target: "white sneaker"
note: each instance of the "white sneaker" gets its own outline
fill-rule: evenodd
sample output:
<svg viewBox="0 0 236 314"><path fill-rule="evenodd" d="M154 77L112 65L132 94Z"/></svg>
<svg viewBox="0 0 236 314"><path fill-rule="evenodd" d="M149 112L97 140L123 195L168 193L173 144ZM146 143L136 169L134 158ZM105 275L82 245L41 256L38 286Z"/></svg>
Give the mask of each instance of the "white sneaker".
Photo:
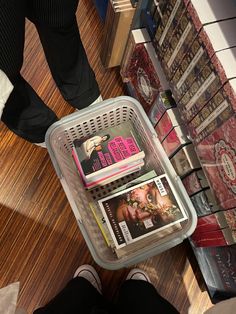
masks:
<svg viewBox="0 0 236 314"><path fill-rule="evenodd" d="M76 277L82 277L89 281L97 290L100 294L102 290L101 282L99 277L95 269L90 265L85 264L85 265L80 266L76 271L74 275L74 279Z"/></svg>
<svg viewBox="0 0 236 314"><path fill-rule="evenodd" d="M41 142L43 143L33 143L36 145L43 148L46 148L46 146L45 142Z"/></svg>
<svg viewBox="0 0 236 314"><path fill-rule="evenodd" d="M141 280L146 281L150 283L151 283L150 279L146 272L142 271L141 269L135 268L131 270L127 276L126 280Z"/></svg>
<svg viewBox="0 0 236 314"><path fill-rule="evenodd" d="M98 103L103 101L103 99L101 95L99 95L99 97L92 103L89 105L91 106Z"/></svg>
<svg viewBox="0 0 236 314"><path fill-rule="evenodd" d="M93 102L88 106L91 106L103 101L103 99L101 95L99 95L99 97ZM80 110L81 109L75 109L76 112Z"/></svg>

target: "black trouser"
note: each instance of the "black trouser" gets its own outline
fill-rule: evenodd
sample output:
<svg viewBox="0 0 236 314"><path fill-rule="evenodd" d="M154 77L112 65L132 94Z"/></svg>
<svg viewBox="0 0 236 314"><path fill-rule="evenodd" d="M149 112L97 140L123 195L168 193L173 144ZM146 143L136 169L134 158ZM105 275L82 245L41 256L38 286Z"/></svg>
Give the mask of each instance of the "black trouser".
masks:
<svg viewBox="0 0 236 314"><path fill-rule="evenodd" d="M26 112L25 108L32 106L32 100L28 94L29 87L20 75L20 72L23 62L24 39L25 33L25 17L29 18L35 25L39 34L42 45L53 77L64 98L74 107L82 109L92 103L100 94L94 73L89 64L80 37L75 14L79 0L0 0L0 69L4 71L12 83L14 87L13 91L6 105L7 110L4 109L2 120L13 130L18 128L13 112L18 106L18 112L24 110L24 116L22 119L21 128L25 129L25 120L30 120L34 114ZM38 114L37 121L37 127L40 127L40 121L41 117ZM39 105L42 111L45 110L45 106ZM18 120L21 119L21 115L17 114ZM51 115L49 120L54 120ZM22 97L22 93L28 96ZM42 101L38 99L38 104ZM45 114L43 118L45 121Z"/></svg>
<svg viewBox="0 0 236 314"><path fill-rule="evenodd" d="M159 295L154 287L150 283L140 280L128 280L123 283L116 303L110 303L85 279L81 277L76 277L70 281L64 289L51 301L44 307L34 311L34 314L103 314L129 314L133 313L138 314L177 314L178 312L171 304Z"/></svg>

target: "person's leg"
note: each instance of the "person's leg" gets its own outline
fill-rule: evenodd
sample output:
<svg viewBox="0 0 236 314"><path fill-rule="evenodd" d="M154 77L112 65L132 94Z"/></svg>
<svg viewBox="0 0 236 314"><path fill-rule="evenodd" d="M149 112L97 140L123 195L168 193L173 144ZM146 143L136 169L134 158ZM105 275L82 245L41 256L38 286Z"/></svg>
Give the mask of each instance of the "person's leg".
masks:
<svg viewBox="0 0 236 314"><path fill-rule="evenodd" d="M41 144L45 141L45 135L47 130L52 124L58 120L56 115L50 108L46 106L30 85L20 76L15 81L13 92L10 95L7 102L2 114L2 121L6 124L9 129L19 136L32 143Z"/></svg>
<svg viewBox="0 0 236 314"><path fill-rule="evenodd" d="M80 109L86 107L95 101L99 97L100 93L99 88L94 73L89 64L80 36L75 14L79 0L28 0L28 6L29 10L28 15L29 19L36 25L52 75L58 87L66 101L74 107Z"/></svg>
<svg viewBox="0 0 236 314"><path fill-rule="evenodd" d="M75 274L75 276L58 295L45 306L34 311L34 314L82 314L101 313L106 314L109 310L109 305L106 301L101 294L101 285L100 280L94 268L89 265L84 265L79 267Z"/></svg>
<svg viewBox="0 0 236 314"><path fill-rule="evenodd" d="M156 314L161 313L175 314L179 313L170 303L158 294L154 286L151 284L147 274L140 270L136 269L131 271L126 280L123 284L120 290L117 302L117 314L128 314L132 313L139 314Z"/></svg>
<svg viewBox="0 0 236 314"><path fill-rule="evenodd" d="M5 105L1 119L7 126L11 130L18 135L31 142L39 143L44 141L45 133L50 125L57 120L56 114L46 106L29 85L20 75L20 71L23 63L24 37L25 31L25 22L26 4L24 0L10 0L6 1L0 1L0 69L4 71L14 87L12 92Z"/></svg>

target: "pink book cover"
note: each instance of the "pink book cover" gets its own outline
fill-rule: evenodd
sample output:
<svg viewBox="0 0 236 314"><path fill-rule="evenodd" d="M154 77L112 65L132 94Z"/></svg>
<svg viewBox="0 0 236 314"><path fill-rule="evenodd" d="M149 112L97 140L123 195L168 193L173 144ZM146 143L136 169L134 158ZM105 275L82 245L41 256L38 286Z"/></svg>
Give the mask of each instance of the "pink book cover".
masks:
<svg viewBox="0 0 236 314"><path fill-rule="evenodd" d="M189 134L192 140L196 143L198 143L220 126L233 115L236 110L236 95L234 90L231 85L229 80L217 93L205 106L193 119L188 125Z"/></svg>
<svg viewBox="0 0 236 314"><path fill-rule="evenodd" d="M163 141L162 144L164 149L169 157L170 157L180 148L185 144L189 143L189 140L187 139L186 132L185 128L178 126L174 128L173 128L171 132L168 135Z"/></svg>
<svg viewBox="0 0 236 314"><path fill-rule="evenodd" d="M236 118L235 115L228 120L220 127L215 130L212 134L207 137L196 146L197 153L205 172L218 203L224 209L228 209L236 207L236 134Z"/></svg>
<svg viewBox="0 0 236 314"><path fill-rule="evenodd" d="M147 51L144 44L138 44L135 48L132 55L130 60L129 67L127 70L127 76L129 80L132 84L136 92L138 99L146 112L149 111L157 96L162 89L161 86L158 75L151 60Z"/></svg>

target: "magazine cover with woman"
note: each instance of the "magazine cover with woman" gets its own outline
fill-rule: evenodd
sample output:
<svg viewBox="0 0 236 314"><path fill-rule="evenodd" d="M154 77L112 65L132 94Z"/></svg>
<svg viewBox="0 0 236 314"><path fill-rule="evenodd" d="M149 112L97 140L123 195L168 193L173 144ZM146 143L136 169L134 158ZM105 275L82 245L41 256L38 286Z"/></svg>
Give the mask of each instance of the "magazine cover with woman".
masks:
<svg viewBox="0 0 236 314"><path fill-rule="evenodd" d="M110 232L117 249L136 241L149 235L167 228L183 221L187 219L186 213L177 201L173 191L166 175L162 175L107 197L98 201L99 205L106 220Z"/></svg>
<svg viewBox="0 0 236 314"><path fill-rule="evenodd" d="M108 167L113 168L110 166L116 167L115 164L121 163L127 158L127 163L132 162L143 159L145 155L140 147L139 138L132 126L131 122L126 122L116 126L107 129L103 131L100 131L93 135L86 138L80 139L74 141L74 153L77 153L78 160L81 165L84 175L88 177L95 172L100 171Z"/></svg>

